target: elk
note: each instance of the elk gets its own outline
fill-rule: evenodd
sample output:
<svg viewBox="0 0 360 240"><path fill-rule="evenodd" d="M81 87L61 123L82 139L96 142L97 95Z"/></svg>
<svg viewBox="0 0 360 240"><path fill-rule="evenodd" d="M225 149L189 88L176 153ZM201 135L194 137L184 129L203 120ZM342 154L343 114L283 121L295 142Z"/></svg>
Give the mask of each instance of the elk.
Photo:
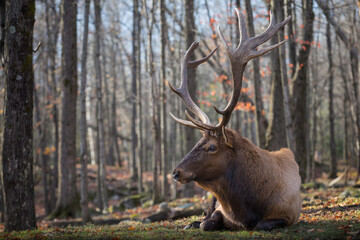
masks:
<svg viewBox="0 0 360 240"><path fill-rule="evenodd" d="M232 79L232 96L223 111L214 106L215 111L223 117L216 125L211 124L209 118L195 103L189 93L187 71L205 62L212 56L219 46L212 51L205 57L198 60L190 61L189 57L198 46L199 42L194 42L184 55L182 67L182 80L180 88L176 88L169 84L171 89L182 99L186 106L195 116L195 118L185 111L188 120L180 119L170 113L171 117L180 124L200 130L204 136L181 161L173 172L173 178L182 184L194 181L205 190L211 192L218 204L215 209L213 202L213 209L200 224L201 230L210 231L223 229L240 230L264 230L269 231L275 228L292 225L298 221L302 202L300 191L301 180L298 165L291 150L286 148L271 152L260 148L255 145L236 131L225 127L229 122L232 113L239 99L241 91L243 74L248 61L264 54L280 46L285 41L257 50L258 46L266 42L282 27L290 21L290 16L279 24L270 12L270 23L267 29L260 35L253 37L249 37L246 29L244 16L235 8L239 22L240 38L239 44L236 49L231 49L225 39L219 25L218 32L227 53L230 63Z"/></svg>

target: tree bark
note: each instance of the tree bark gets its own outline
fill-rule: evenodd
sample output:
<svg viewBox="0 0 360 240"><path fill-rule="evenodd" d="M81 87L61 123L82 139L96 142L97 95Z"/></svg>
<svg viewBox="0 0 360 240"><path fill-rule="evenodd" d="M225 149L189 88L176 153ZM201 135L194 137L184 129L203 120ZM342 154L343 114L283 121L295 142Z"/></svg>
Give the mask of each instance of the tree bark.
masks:
<svg viewBox="0 0 360 240"><path fill-rule="evenodd" d="M147 44L148 70L150 77L151 84L152 108L153 135L153 194L152 198L154 205L160 201L160 197L159 180L158 176L160 172L161 156L161 136L160 115L159 90L159 85L156 80L155 71L152 43L152 37L153 29L155 22L155 15L156 1L153 0L149 15L147 10L146 2L143 2L146 14L148 32L147 39Z"/></svg>
<svg viewBox="0 0 360 240"><path fill-rule="evenodd" d="M329 126L330 134L330 141L331 163L331 167L330 174L329 178L336 178L337 176L337 167L336 154L335 133L334 129L335 125L334 120L335 120L334 111L333 89L334 87L333 64L332 49L331 32L330 25L328 22L326 26L326 31L327 49L328 61L329 87L328 91L329 97L329 118L330 128Z"/></svg>
<svg viewBox="0 0 360 240"><path fill-rule="evenodd" d="M138 138L136 130L137 110L137 103L138 99L137 90L137 64L138 64L136 55L137 56L139 49L137 37L138 37L138 31L139 31L137 22L139 21L138 14L138 0L133 0L133 20L132 43L132 64L131 69L132 73L131 90L132 112L131 121L132 151L132 155L130 163L130 173L132 181L136 181L138 180L136 164L137 160L138 150Z"/></svg>
<svg viewBox="0 0 360 240"><path fill-rule="evenodd" d="M82 48L81 71L81 90L80 94L81 100L81 105L80 128L80 151L81 173L81 199L80 199L82 214L82 220L84 224L91 221L89 212L88 199L88 186L87 165L88 161L87 136L86 104L86 101L87 69L86 65L87 61L87 56L88 34L89 17L90 5L90 0L85 0L84 18L84 22L83 43Z"/></svg>
<svg viewBox="0 0 360 240"><path fill-rule="evenodd" d="M98 161L98 185L99 193L98 191L99 202L99 206L102 211L106 213L108 206L107 192L105 183L106 177L105 161L106 157L105 150L105 134L103 118L103 105L102 101L103 97L102 92L102 79L100 59L100 50L101 22L101 15L100 0L94 0L95 22L95 59L95 71L96 75L95 79L97 80L96 88L97 98L97 121L98 131L97 136L99 157Z"/></svg>
<svg viewBox="0 0 360 240"><path fill-rule="evenodd" d="M47 137L46 138L47 124L47 120L45 117L41 118L38 93L39 92L34 89L34 97L35 111L35 115L36 123L41 123L41 125L37 126L38 131L38 135L40 139L40 152L37 154L40 159L39 163L42 165L42 174L41 172L42 177L43 191L45 210L46 215L50 214L50 204L48 196L49 191L48 190L48 167L47 165L49 160L48 155L49 154L45 154L46 143Z"/></svg>
<svg viewBox="0 0 360 240"><path fill-rule="evenodd" d="M57 5L54 0L52 0L48 6L49 1L46 1L47 6L47 10L52 10L47 12L52 23L47 26L47 30L49 38L48 46L49 48L50 68L50 72L52 87L52 94L54 99L54 103L52 109L54 129L54 145L55 149L53 163L51 189L51 209L55 208L55 205L57 201L57 197L56 194L58 189L59 169L59 145L60 141L59 126L59 117L58 104L57 100L59 96L57 88L56 69L56 61L58 36L60 24L60 17L57 11Z"/></svg>
<svg viewBox="0 0 360 240"><path fill-rule="evenodd" d="M160 77L161 87L161 97L162 117L161 121L162 129L162 161L163 159L162 166L162 174L163 178L161 183L161 194L163 199L167 199L168 194L169 190L169 185L167 180L168 166L168 143L167 145L168 140L167 135L167 108L166 83L167 79L166 70L166 55L167 33L167 26L165 14L165 0L160 0L160 13L161 35L161 73Z"/></svg>
<svg viewBox="0 0 360 240"><path fill-rule="evenodd" d="M9 232L14 230L18 231L36 228L34 197L33 166L33 93L34 85L33 62L33 51L32 47L33 39L33 29L35 18L35 0L8 0L4 2L6 7L5 16L4 58L5 82L6 91L5 106L4 129L4 136L2 156L2 173L3 189L5 212L5 231Z"/></svg>
<svg viewBox="0 0 360 240"><path fill-rule="evenodd" d="M305 0L303 3L303 20L304 24L303 33L303 43L300 49L296 68L296 72L294 76L295 80L294 83L292 99L293 104L292 113L295 147L295 160L299 163L300 171L300 175L303 181L305 181L306 177L308 150L307 137L309 129L307 122L308 117L307 114L308 112L306 108L307 104L308 104L307 99L308 83L307 78L308 60L310 53L312 38L313 40L313 22L314 18L313 7L313 0Z"/></svg>
<svg viewBox="0 0 360 240"><path fill-rule="evenodd" d="M261 148L265 148L266 143L266 139L265 137L267 125L267 120L265 119L263 103L262 99L261 86L260 72L259 59L255 58L253 61L253 76L254 80L255 98L255 103L256 109L255 113L256 121L256 129L257 129L256 133L257 141ZM250 0L246 0L245 3L247 15L248 30L250 36L255 36L255 31L254 26L252 9ZM238 28L236 28L238 33Z"/></svg>
<svg viewBox="0 0 360 240"><path fill-rule="evenodd" d="M267 131L266 148L273 151L287 146L287 140L285 124L284 100L283 93L283 78L281 66L280 49L276 48L271 53L272 64L271 77L272 86L271 84L271 98L269 118L269 126ZM281 22L284 17L283 8L283 1L277 1L271 1L271 6L274 13L274 16L277 22ZM278 43L280 38L284 36L283 31L285 29L281 29L270 39L272 45Z"/></svg>
<svg viewBox="0 0 360 240"><path fill-rule="evenodd" d="M50 186L51 184L50 193L50 209L55 209L56 199L57 199L56 195L58 184L58 177L59 141L59 122L57 100L58 97L56 73L55 74L56 66L56 54L57 52L56 47L58 38L59 26L59 16L56 10L56 5L55 0L50 1L45 1L46 11L46 31L48 36L47 45L48 52L47 55L50 60L50 66L48 71L50 71L49 75L50 75L49 83L51 87L50 91L53 97L52 104L52 110L54 129L54 149L55 147L53 162L53 169L51 169L51 179Z"/></svg>
<svg viewBox="0 0 360 240"><path fill-rule="evenodd" d="M63 97L62 98L61 138L60 158L59 167L59 175L58 198L55 210L50 214L49 218L60 217L76 217L78 214L80 209L78 196L76 186L76 124L77 82L77 39L76 30L77 0L63 0L61 6L62 18L61 16L62 28L62 35L61 76Z"/></svg>
<svg viewBox="0 0 360 240"><path fill-rule="evenodd" d="M289 48L288 54L289 58L289 66L291 77L293 78L296 71L296 66L297 62L296 55L296 36L293 29L293 25L295 25L295 16L292 16L292 18L288 24L287 25L288 44ZM292 15L293 4L293 0L286 0L287 12L286 10L287 14L285 15Z"/></svg>
<svg viewBox="0 0 360 240"><path fill-rule="evenodd" d="M186 48L187 50L195 40L195 36L196 30L195 31L194 9L194 0L185 0L185 38ZM196 69L188 69L188 79L192 79L188 82L189 94L196 104L197 98L196 91L197 93L196 73ZM185 128L186 144L186 151L190 151L194 147L196 143L195 129L187 127ZM194 193L194 182L191 182L184 185L184 190L183 197L192 197Z"/></svg>
<svg viewBox="0 0 360 240"><path fill-rule="evenodd" d="M143 162L144 154L143 131L143 118L142 97L137 99L137 112L138 110L137 129L138 134L137 137L137 149L136 153L137 155L136 159L137 179L138 177L137 184L138 191L139 193L143 192ZM132 56L135 60L135 71L137 92L138 96L142 96L141 73L141 41L140 36L141 28L141 24L139 8L139 0L134 0L134 34L136 34L134 39L136 51L132 52L137 55Z"/></svg>

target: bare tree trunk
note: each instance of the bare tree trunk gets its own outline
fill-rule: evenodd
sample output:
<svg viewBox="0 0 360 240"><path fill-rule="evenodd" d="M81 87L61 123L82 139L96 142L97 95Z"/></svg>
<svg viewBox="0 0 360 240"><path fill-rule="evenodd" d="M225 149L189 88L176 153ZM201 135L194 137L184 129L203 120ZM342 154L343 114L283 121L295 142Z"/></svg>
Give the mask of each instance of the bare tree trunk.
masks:
<svg viewBox="0 0 360 240"><path fill-rule="evenodd" d="M178 131L179 124L176 124L176 121L171 121L170 134L170 144L169 148L173 150L173 154L170 155L171 161L171 169L175 169L177 164L177 157L179 152L179 148L176 144L176 140L178 135L177 131ZM177 70L174 63L176 61L175 50L174 48L170 48L170 46L169 45L170 51L169 49L170 54L169 59L170 57L170 62L171 76L173 85L177 86L177 75ZM170 193L171 199L176 199L177 195L177 185L176 181L172 181L170 189ZM176 112L177 115L178 108L177 99L179 98L175 98L171 97L173 98L169 98L170 104L173 107L171 111Z"/></svg>
<svg viewBox="0 0 360 240"><path fill-rule="evenodd" d="M274 49L271 54L272 56L272 64L271 79L272 83L271 88L271 99L269 119L269 126L267 131L266 148L270 150L278 150L283 147L287 147L287 143L286 128L283 127L286 126L285 120L284 107L283 88L283 84L282 78L284 77L282 74L280 54L280 49ZM284 18L283 9L283 1L272 1L272 7L274 14L275 19L279 22ZM279 38L283 38L283 29L280 29L271 39L271 44L275 44L279 42Z"/></svg>
<svg viewBox="0 0 360 240"><path fill-rule="evenodd" d="M311 161L310 159L311 165L311 178L310 178L312 182L315 182L316 178L315 173L315 157L317 149L317 123L318 119L317 116L318 100L317 96L318 86L318 76L316 66L318 61L317 60L317 49L315 46L313 57L312 66L311 64L312 78L312 116L313 120L312 135L312 145L311 143L312 148L308 150L311 150Z"/></svg>
<svg viewBox="0 0 360 240"><path fill-rule="evenodd" d="M46 7L46 25L48 37L47 45L48 51L48 56L50 59L50 76L52 86L53 104L52 110L54 129L54 145L55 149L53 163L53 168L51 171L51 176L50 201L51 209L54 209L57 200L56 195L58 184L58 175L59 169L58 165L59 153L59 122L58 103L56 102L58 97L56 73L56 56L57 52L56 48L57 44L59 28L59 15L57 11L56 12L57 7L55 1L56 0L52 0L49 5L49 1L45 1ZM51 19L51 24L49 23Z"/></svg>
<svg viewBox="0 0 360 240"><path fill-rule="evenodd" d="M296 40L295 42L296 37L293 29L293 25L296 25L295 18L296 16L293 15L291 20L290 21L287 25L287 30L289 51L288 50L289 61L290 71L292 79L294 76L297 62L296 57ZM292 0L286 0L286 4L287 8L286 15L292 15L292 10L294 7L292 6L294 1Z"/></svg>
<svg viewBox="0 0 360 240"><path fill-rule="evenodd" d="M97 119L98 131L97 136L99 151L98 167L99 187L100 192L98 192L98 196L100 200L100 209L104 212L106 212L108 207L107 192L105 182L106 178L105 159L105 135L103 119L103 107L102 98L103 100L102 91L102 80L100 60L100 41L101 29L100 31L101 23L101 17L100 0L94 0L95 20L95 59L95 68L97 84L96 90L97 94Z"/></svg>
<svg viewBox="0 0 360 240"><path fill-rule="evenodd" d="M117 54L118 49L116 39L116 30L112 28L111 35L111 74L113 82L112 89L112 99L111 103L110 122L110 132L109 130L110 137L109 150L110 154L115 157L114 162L118 162L119 166L121 167L122 165L120 153L120 149L118 144L117 135L117 124L116 126L117 114L116 110L117 108L117 99L116 97L118 93L117 84L118 80L116 67L117 63L116 52Z"/></svg>
<svg viewBox="0 0 360 240"><path fill-rule="evenodd" d="M47 172L48 168L47 164L49 159L45 153L46 143L46 130L47 132L46 125L47 125L45 117L43 119L41 118L38 93L39 92L34 89L34 97L35 111L35 115L36 123L42 123L41 125L37 126L39 138L40 138L40 152L38 155L40 159L40 161L39 161L42 166L42 174L41 172L43 187L43 191L45 210L45 214L48 215L50 214L50 206L48 196L48 176Z"/></svg>
<svg viewBox="0 0 360 240"><path fill-rule="evenodd" d="M255 103L256 109L255 114L256 120L256 124L257 132L256 130L257 141L261 148L265 148L266 142L265 133L266 135L267 121L263 113L264 109L263 104L261 90L260 69L259 62L259 58L254 58L253 61L253 76L254 80L255 98ZM250 36L255 36L255 32L254 28L253 17L252 9L250 0L246 0L245 3L247 15L248 30ZM241 39L238 36L237 39ZM236 28L238 33L238 28Z"/></svg>
<svg viewBox="0 0 360 240"><path fill-rule="evenodd" d="M194 0L185 0L185 35L186 49L188 49L195 39L195 34L194 7ZM197 84L195 79L196 77L196 69L188 69L188 78L192 80L188 82L189 88L189 93L193 100L197 103L197 98L196 94L197 88ZM186 145L186 151L190 151L196 143L195 131L193 128L185 127ZM184 185L184 190L183 197L192 197L194 193L194 182L191 182Z"/></svg>
<svg viewBox="0 0 360 240"><path fill-rule="evenodd" d="M137 155L136 159L137 175L138 179L137 184L138 191L139 193L143 191L143 160L144 156L143 135L143 118L142 97L137 97L137 108L138 112L137 127L138 136L137 143ZM142 96L141 73L141 41L140 37L141 29L141 23L139 9L139 0L134 0L134 28L136 28L136 32L134 29L136 36L134 39L136 46L136 50L137 51L133 52L137 54L132 57L137 59L134 61L136 62L135 66L136 76L136 81L138 96Z"/></svg>
<svg viewBox="0 0 360 240"><path fill-rule="evenodd" d="M347 166L351 166L351 164L349 161L350 156L349 149L350 144L349 139L348 133L349 125L349 115L348 117L349 112L350 104L349 106L350 100L350 95L348 87L348 77L346 73L346 69L344 67L341 54L341 50L339 41L337 38L338 50L338 56L341 75L343 82L344 94L343 105L344 123L343 150L343 157ZM346 175L345 181L345 185L347 185L347 177Z"/></svg>
<svg viewBox="0 0 360 240"><path fill-rule="evenodd" d="M77 2L76 0L62 0L62 57L61 55L62 62L61 67L62 65L62 89L63 93L62 104L61 135L60 164L59 162L59 177L60 179L58 189L59 193L56 207L50 216L50 218L61 217L77 217L80 209L76 186L76 116L77 84L77 51L76 28Z"/></svg>
<svg viewBox="0 0 360 240"><path fill-rule="evenodd" d="M83 223L90 222L91 220L89 212L88 201L88 186L87 165L88 161L87 140L86 136L87 131L86 110L86 100L87 70L86 66L87 56L88 32L90 4L90 0L85 0L84 19L84 24L83 43L82 48L81 71L81 105L80 128L80 151L81 173L81 199L80 199L82 214L82 219Z"/></svg>
<svg viewBox="0 0 360 240"><path fill-rule="evenodd" d="M34 85L33 62L33 51L32 47L33 39L33 29L35 18L35 0L12 0L10 1L5 1L5 27L6 31L4 41L4 64L6 91L5 106L4 129L4 138L2 150L2 175L5 212L5 231L9 232L14 230L17 231L36 228L34 197L33 166L33 93Z"/></svg>
<svg viewBox="0 0 360 240"><path fill-rule="evenodd" d="M147 38L147 43L148 51L147 55L148 59L148 71L150 76L151 82L152 108L153 135L153 183L153 195L152 199L154 204L160 201L160 197L159 180L158 176L160 172L159 167L161 163L161 134L160 117L159 90L159 86L156 80L155 71L153 52L152 45L152 37L153 29L155 22L155 17L156 1L153 0L149 15L147 9L146 2L142 3L145 9L147 22L148 33Z"/></svg>
<svg viewBox="0 0 360 240"><path fill-rule="evenodd" d="M160 76L161 90L161 99L162 115L161 119L162 131L162 160L162 174L163 178L161 190L161 194L163 199L167 199L169 190L169 185L167 180L168 166L168 154L167 147L168 149L167 140L168 142L167 133L167 108L166 85L165 83L167 78L166 73L166 55L167 33L167 26L165 14L165 0L160 0L160 13L161 35L161 72Z"/></svg>
<svg viewBox="0 0 360 240"><path fill-rule="evenodd" d="M307 161L308 151L307 136L309 129L307 122L308 117L306 107L308 104L307 99L308 83L307 79L308 59L310 53L312 38L313 40L313 22L314 18L313 7L313 0L305 0L303 3L303 10L304 34L302 47L300 48L296 73L295 72L294 78L295 78L292 97L293 107L292 115L295 141L295 158L299 164L300 170L300 176L304 182L306 178Z"/></svg>
<svg viewBox="0 0 360 240"><path fill-rule="evenodd" d="M335 135L334 129L335 125L334 121L335 115L334 117L333 88L334 83L333 68L332 47L331 36L331 32L330 25L331 24L327 23L326 28L326 35L327 45L328 57L329 71L328 69L329 79L329 108L330 136L330 140L331 162L331 169L329 178L336 178L337 176L336 152Z"/></svg>
<svg viewBox="0 0 360 240"><path fill-rule="evenodd" d="M138 152L138 138L136 130L137 110L137 101L139 101L137 91L137 63L138 65L137 58L137 51L139 51L139 46L137 45L138 41L137 39L138 35L138 31L139 31L137 22L139 21L138 14L138 0L133 0L133 20L132 43L132 64L131 69L132 73L131 92L132 109L131 124L132 149L132 155L130 163L130 172L131 178L133 182L138 180L136 165Z"/></svg>

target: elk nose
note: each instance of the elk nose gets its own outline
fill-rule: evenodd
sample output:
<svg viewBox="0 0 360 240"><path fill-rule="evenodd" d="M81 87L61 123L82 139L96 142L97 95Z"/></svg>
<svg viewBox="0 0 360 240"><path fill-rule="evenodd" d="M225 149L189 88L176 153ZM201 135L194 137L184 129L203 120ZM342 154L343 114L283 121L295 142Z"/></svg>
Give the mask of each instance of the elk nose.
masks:
<svg viewBox="0 0 360 240"><path fill-rule="evenodd" d="M178 181L179 179L180 171L176 171L176 173L174 170L173 177L174 179Z"/></svg>

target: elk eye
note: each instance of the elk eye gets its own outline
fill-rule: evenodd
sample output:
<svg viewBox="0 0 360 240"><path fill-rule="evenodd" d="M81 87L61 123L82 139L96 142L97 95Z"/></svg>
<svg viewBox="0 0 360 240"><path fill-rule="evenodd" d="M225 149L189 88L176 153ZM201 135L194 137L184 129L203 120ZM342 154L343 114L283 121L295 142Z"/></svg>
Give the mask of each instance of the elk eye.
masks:
<svg viewBox="0 0 360 240"><path fill-rule="evenodd" d="M209 152L213 152L217 150L216 146L214 145L210 145L210 147L208 149Z"/></svg>

